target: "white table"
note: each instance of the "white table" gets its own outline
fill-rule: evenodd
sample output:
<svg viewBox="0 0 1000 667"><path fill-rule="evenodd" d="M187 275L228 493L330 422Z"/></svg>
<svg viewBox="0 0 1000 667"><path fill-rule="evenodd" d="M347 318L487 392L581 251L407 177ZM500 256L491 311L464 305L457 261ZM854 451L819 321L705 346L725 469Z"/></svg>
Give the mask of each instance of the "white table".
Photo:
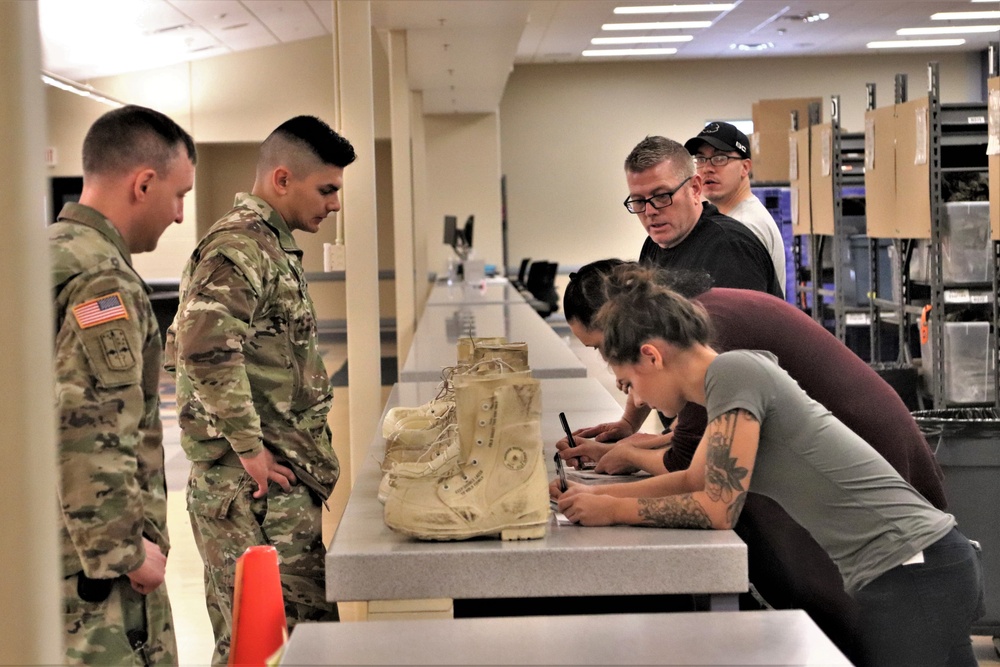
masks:
<svg viewBox="0 0 1000 667"><path fill-rule="evenodd" d="M383 621L379 623L301 623L294 628L281 665L327 665L392 664L437 665L512 664L522 665L589 664L603 665L628 664L687 665L741 665L848 666L852 665L802 610L773 611L717 612L575 616L542 616L440 620Z"/></svg>
<svg viewBox="0 0 1000 667"><path fill-rule="evenodd" d="M369 456L363 461L352 494L326 557L327 596L330 601L367 603L382 600L545 598L572 596L626 596L684 594L706 595L712 609L737 609L737 595L748 590L746 546L732 531L655 529L622 526L597 528L558 524L552 519L545 539L505 542L491 538L453 542L423 542L395 533L383 524L383 507L376 498L381 474L378 464L385 447L380 435L372 443ZM556 414L564 410L572 427L619 419L622 408L595 379L542 379L542 433L548 465L562 433ZM437 391L435 383L399 384L393 388L385 409L400 405L415 406L433 397Z"/></svg>
<svg viewBox="0 0 1000 667"><path fill-rule="evenodd" d="M407 359L399 374L400 382L439 381L442 368L455 365L457 338L473 335L482 337L503 336L510 342L527 342L529 361L534 378L553 378L586 377L587 369L562 338L525 302L488 304L427 306L419 322Z"/></svg>

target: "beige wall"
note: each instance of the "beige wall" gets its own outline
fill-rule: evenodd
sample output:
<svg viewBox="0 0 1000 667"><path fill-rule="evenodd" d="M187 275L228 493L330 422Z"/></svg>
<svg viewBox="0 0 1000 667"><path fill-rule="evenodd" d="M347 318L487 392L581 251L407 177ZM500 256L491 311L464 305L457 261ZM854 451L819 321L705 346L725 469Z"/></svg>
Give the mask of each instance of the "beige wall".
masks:
<svg viewBox="0 0 1000 667"><path fill-rule="evenodd" d="M236 192L250 192L254 183L256 163L259 143L255 142L241 142L239 143L197 143L198 161L195 180L197 189L196 204L195 236L198 240L205 235L211 225L232 207Z"/></svg>
<svg viewBox="0 0 1000 667"><path fill-rule="evenodd" d="M470 214L475 216L475 230L473 242L475 256L489 264L501 265L502 261L499 132L499 120L496 114L456 114L452 115L429 115L425 117L426 154L430 225L427 243L428 269L439 274L445 269L449 255L454 256L453 251L442 243L444 215L456 215L461 226Z"/></svg>
<svg viewBox="0 0 1000 667"><path fill-rule="evenodd" d="M440 240L443 215L476 216L476 254L490 264L502 263L500 176L507 174L510 266L527 256L573 266L605 256L636 257L645 233L620 204L626 193L620 164L631 147L645 134L663 134L682 140L696 133L707 118L749 118L751 104L758 99L840 94L844 129L861 131L866 82L876 82L880 106L891 103L895 73L908 73L911 98L925 90L927 55L832 58L760 59L736 72L726 61L699 61L517 66L510 79L498 114L431 115L423 117L422 152L427 171L414 177L426 181L426 212L426 258L429 271L442 271L451 252ZM119 98L158 107L193 132L203 153L185 224L170 228L157 251L137 256L136 265L146 278L177 277L199 234L229 203L235 190L250 187L225 151L245 153L281 121L296 113L312 113L329 119L333 116L332 51L329 38L318 38L140 73L92 81L95 87ZM49 88L49 144L56 147L60 162L48 172L53 175L79 174L79 148L87 127L107 107ZM978 53L939 56L943 101L954 102L978 99L981 89ZM389 144L381 140L377 149L380 269L392 267ZM376 38L373 51L376 134L383 139L388 134L387 63L382 42ZM329 223L316 235L299 235L308 271L322 270L322 244L336 239L335 225ZM324 320L343 309L336 289L329 290L335 303L317 300ZM351 168L345 177L345 198L351 198ZM392 316L384 300L381 316ZM231 171L216 175L214 165Z"/></svg>
<svg viewBox="0 0 1000 667"><path fill-rule="evenodd" d="M248 142L257 146L279 123L296 114L310 114L332 121L334 109L332 44L330 38L317 38L125 75L95 79L89 83L99 90L124 101L149 106L167 114L193 134L199 145ZM80 175L80 149L86 129L107 107L61 91L48 92L50 111L48 135L50 145L56 147L61 164L50 170L50 175ZM204 208L198 203L199 181L184 215L188 223L168 230L156 251L135 257L136 268L148 279L177 277L198 236L196 231L212 223L197 219ZM325 230L309 243L308 253L318 255L324 241L332 241L334 234ZM239 189L248 189L253 185L251 180ZM322 266L321 256L315 259L317 268ZM207 169L199 169L199 177L204 177Z"/></svg>
<svg viewBox="0 0 1000 667"><path fill-rule="evenodd" d="M608 256L636 259L645 234L636 217L629 215L621 204L627 194L621 165L631 148L647 134L665 135L683 142L696 134L709 119L751 119L751 104L758 99L819 96L828 101L831 95L840 95L842 124L846 131L862 132L866 82L876 82L878 106L892 104L895 74L907 73L910 99L926 93L926 64L933 59L940 63L941 97L944 102L965 102L981 99L979 54L966 54L777 59L742 60L739 68L725 60L516 66L508 82L500 109L503 171L507 175L509 264L516 267L521 257L558 261L562 265L577 265ZM828 104L824 104L823 119L828 120Z"/></svg>
<svg viewBox="0 0 1000 667"><path fill-rule="evenodd" d="M231 206L234 193L252 188L257 146L274 127L295 114L310 114L334 122L333 50L330 38L317 38L137 73L98 79L88 82L99 90L124 101L150 106L166 113L193 134L198 144L199 160L194 191L187 198L184 224L168 228L155 251L135 256L136 269L148 280L177 278L193 247L211 224ZM45 88L49 107L48 145L56 148L59 162L48 170L51 177L82 174L80 151L87 128L110 107L49 87ZM377 110L376 131L388 136L387 63L381 44L376 42L373 53ZM304 264L308 272L322 271L322 243L336 240L336 228L331 218L316 235L295 234L305 253ZM344 318L344 289L331 286L318 290L324 298L316 298L320 320ZM380 229L389 227L386 250L380 237L380 267L392 268L391 188L378 188L390 197L385 208L387 220L379 220ZM384 317L392 316L393 299L385 299L381 309ZM345 173L345 197L350 197L351 169ZM378 156L381 180L383 176L381 163L389 154L388 148Z"/></svg>

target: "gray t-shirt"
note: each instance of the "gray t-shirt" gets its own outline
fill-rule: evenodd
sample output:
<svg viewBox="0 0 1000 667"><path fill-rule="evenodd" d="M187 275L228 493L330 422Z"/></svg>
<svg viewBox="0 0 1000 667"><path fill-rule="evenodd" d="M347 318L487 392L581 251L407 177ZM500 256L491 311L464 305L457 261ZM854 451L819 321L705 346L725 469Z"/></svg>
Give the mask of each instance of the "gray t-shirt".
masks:
<svg viewBox="0 0 1000 667"><path fill-rule="evenodd" d="M934 508L917 492L874 449L818 403L810 398L786 372L777 366L775 357L767 352L740 350L723 353L711 363L706 376L706 406L709 422L734 409L745 409L759 421L761 432L749 490L772 498L815 538L839 567L847 592L853 593L891 568L900 565L944 536L956 523L952 516Z"/></svg>

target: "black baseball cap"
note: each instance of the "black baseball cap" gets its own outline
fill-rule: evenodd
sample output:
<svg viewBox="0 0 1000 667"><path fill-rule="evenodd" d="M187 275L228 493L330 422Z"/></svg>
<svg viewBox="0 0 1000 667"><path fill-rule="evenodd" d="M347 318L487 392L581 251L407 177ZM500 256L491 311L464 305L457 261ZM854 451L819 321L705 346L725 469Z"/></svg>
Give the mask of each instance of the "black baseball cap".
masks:
<svg viewBox="0 0 1000 667"><path fill-rule="evenodd" d="M751 158L750 143L746 135L730 123L722 122L709 122L697 136L689 140L683 145L693 156L701 144L706 143L719 150L726 151L736 151L742 158L747 159Z"/></svg>

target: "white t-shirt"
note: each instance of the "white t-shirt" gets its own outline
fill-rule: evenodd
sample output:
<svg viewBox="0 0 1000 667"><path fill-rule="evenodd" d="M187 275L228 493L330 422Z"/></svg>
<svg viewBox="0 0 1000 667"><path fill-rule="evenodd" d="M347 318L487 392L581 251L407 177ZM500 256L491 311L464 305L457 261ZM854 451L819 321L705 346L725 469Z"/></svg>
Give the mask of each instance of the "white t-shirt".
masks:
<svg viewBox="0 0 1000 667"><path fill-rule="evenodd" d="M787 282L785 248L779 228L768 211L756 196L752 195L735 206L727 215L750 228L766 248L772 259L777 279L785 295Z"/></svg>

